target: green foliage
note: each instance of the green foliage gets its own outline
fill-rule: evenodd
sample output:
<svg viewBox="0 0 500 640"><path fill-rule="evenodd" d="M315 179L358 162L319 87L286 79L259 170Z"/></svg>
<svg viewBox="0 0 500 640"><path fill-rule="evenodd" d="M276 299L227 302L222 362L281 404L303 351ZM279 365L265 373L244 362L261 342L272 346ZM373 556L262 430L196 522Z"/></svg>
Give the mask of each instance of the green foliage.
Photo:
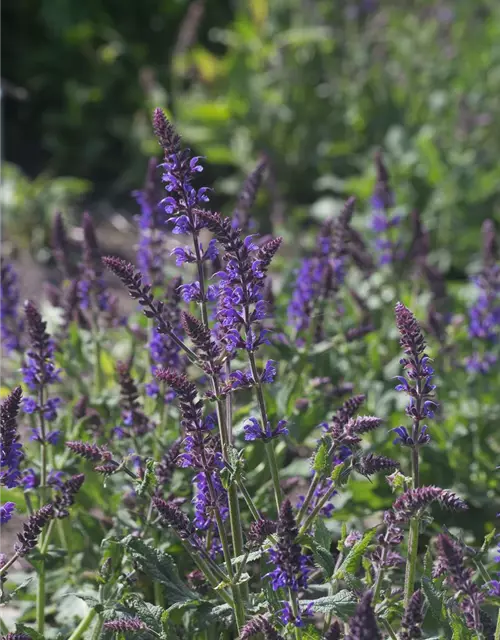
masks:
<svg viewBox="0 0 500 640"><path fill-rule="evenodd" d="M26 177L18 167L5 162L2 167L2 186L0 204L2 211L2 220L3 230L7 240L19 246L28 246L35 255L41 250L45 251L37 257L47 259L48 255L46 248L49 243L50 227L54 212L62 210L71 212L73 208L89 190L91 186L88 181L73 177L54 177L45 174L41 174L33 180Z"/></svg>

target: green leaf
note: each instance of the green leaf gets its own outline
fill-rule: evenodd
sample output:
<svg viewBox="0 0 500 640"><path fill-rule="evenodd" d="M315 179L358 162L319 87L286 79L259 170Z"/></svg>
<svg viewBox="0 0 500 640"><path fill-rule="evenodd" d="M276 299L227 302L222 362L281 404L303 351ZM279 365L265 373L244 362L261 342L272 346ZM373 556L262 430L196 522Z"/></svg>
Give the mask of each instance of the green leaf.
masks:
<svg viewBox="0 0 500 640"><path fill-rule="evenodd" d="M312 468L317 474L321 476L325 475L329 473L331 468L330 457L328 454L329 450L329 444L324 440L322 440L319 445L314 455L312 463Z"/></svg>
<svg viewBox="0 0 500 640"><path fill-rule="evenodd" d="M376 528L373 528L366 531L362 539L354 544L339 568L335 574L334 579L338 579L346 574L354 574L359 566L362 557L376 534Z"/></svg>
<svg viewBox="0 0 500 640"><path fill-rule="evenodd" d="M21 633L28 635L32 640L44 640L44 637L35 630L29 627L28 627L21 623L17 623L16 626L16 633L22 634Z"/></svg>
<svg viewBox="0 0 500 640"><path fill-rule="evenodd" d="M194 620L194 626L197 631L203 630L215 624L216 623L226 628L230 627L233 621L233 608L227 604L212 606L205 604L197 610Z"/></svg>
<svg viewBox="0 0 500 640"><path fill-rule="evenodd" d="M459 616L452 613L448 610L448 618L452 632L452 640L470 640L477 637L476 633L472 630L467 627L464 620Z"/></svg>
<svg viewBox="0 0 500 640"><path fill-rule="evenodd" d="M74 596L80 599L87 604L90 608L94 608L100 614L104 609L103 605L100 602L95 596L70 592L71 593L64 593L64 597Z"/></svg>
<svg viewBox="0 0 500 640"><path fill-rule="evenodd" d="M326 578L331 578L335 569L335 563L332 556L331 552L318 544L314 543L313 548L313 554L314 560L323 570Z"/></svg>
<svg viewBox="0 0 500 640"><path fill-rule="evenodd" d="M357 599L354 593L344 589L336 594L319 598L315 600L301 601L301 605L307 606L311 604L313 611L325 614L332 614L337 616L343 620L347 619L353 615L357 605Z"/></svg>
<svg viewBox="0 0 500 640"><path fill-rule="evenodd" d="M127 598L126 606L151 629L158 633L161 632L163 627L162 622L162 617L165 611L163 608L144 601L136 595L134 594Z"/></svg>
<svg viewBox="0 0 500 640"><path fill-rule="evenodd" d="M246 562L250 562L254 561L258 559L265 553L265 549L260 549L249 553ZM231 563L232 565L241 563L245 558L245 554L232 558ZM220 568L224 571L224 566Z"/></svg>
<svg viewBox="0 0 500 640"><path fill-rule="evenodd" d="M317 519L316 523L314 535L314 540L322 547L327 550L329 550L334 538L333 533L327 528L322 519Z"/></svg>
<svg viewBox="0 0 500 640"><path fill-rule="evenodd" d="M445 620L443 610L443 600L430 578L424 577L422 579L422 588L423 590L433 616L438 622L442 622Z"/></svg>
<svg viewBox="0 0 500 640"><path fill-rule="evenodd" d="M496 529L493 529L492 531L485 536L482 546L481 545L480 553L485 553L489 548L496 535Z"/></svg>
<svg viewBox="0 0 500 640"><path fill-rule="evenodd" d="M136 487L135 487L137 495L141 497L150 494L153 490L157 483L155 471L155 462L152 458L146 461L146 468L142 480L136 484Z"/></svg>
<svg viewBox="0 0 500 640"><path fill-rule="evenodd" d="M167 598L172 603L190 601L198 599L197 594L190 590L180 579L176 565L171 556L148 545L142 539L132 536L128 536L121 542L125 547L134 560L139 566L153 581L157 581L164 585Z"/></svg>

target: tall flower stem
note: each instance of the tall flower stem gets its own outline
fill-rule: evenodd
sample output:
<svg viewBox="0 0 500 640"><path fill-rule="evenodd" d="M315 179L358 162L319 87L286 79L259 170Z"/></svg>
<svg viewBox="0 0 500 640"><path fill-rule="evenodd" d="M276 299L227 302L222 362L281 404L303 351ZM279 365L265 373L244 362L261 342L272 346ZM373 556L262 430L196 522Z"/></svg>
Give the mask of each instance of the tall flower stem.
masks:
<svg viewBox="0 0 500 640"><path fill-rule="evenodd" d="M47 446L46 439L45 418L43 410L44 406L44 385L40 383L39 392L39 399L40 437L41 441L40 456L40 480L41 502L40 506L46 502L47 477ZM44 632L45 616L45 601L46 597L45 588L45 556L43 551L41 555L40 567L38 575L38 580L36 600L36 620L38 633L43 636ZM41 551L45 546L45 540L48 532L42 531L39 544Z"/></svg>
<svg viewBox="0 0 500 640"><path fill-rule="evenodd" d="M273 484L275 501L278 513L282 502L282 493L279 481L279 472L272 440L264 443L265 450L271 474ZM255 359L255 355L253 351L248 351L248 357L253 379L255 383L256 392L263 428L265 429L268 422L268 418L262 386L258 372Z"/></svg>
<svg viewBox="0 0 500 640"><path fill-rule="evenodd" d="M414 586L418 551L419 529L419 518L413 518L410 523L408 542L408 555L405 573L404 596L404 607L407 608L414 590ZM419 431L419 421L417 418L412 425L412 434L414 445L411 450L411 470L414 490L419 487L419 450L417 442ZM417 380L417 397L416 401L417 411L420 412L421 404L421 389L420 380Z"/></svg>
<svg viewBox="0 0 500 640"><path fill-rule="evenodd" d="M228 501L230 522L232 538L235 556L239 556L243 554L243 538L237 490L236 484L232 483L228 488ZM211 375L211 385L216 398L217 410L217 419L222 449L223 460L228 462L228 450L230 442L227 420L224 411L224 406L220 394L219 384L215 375ZM200 289L201 304L200 302L202 321L206 328L209 329L209 323L205 292L205 277L198 233L194 232L192 236L196 259ZM228 567L229 573L232 567ZM187 202L187 193L185 196ZM240 598L235 598L236 601Z"/></svg>

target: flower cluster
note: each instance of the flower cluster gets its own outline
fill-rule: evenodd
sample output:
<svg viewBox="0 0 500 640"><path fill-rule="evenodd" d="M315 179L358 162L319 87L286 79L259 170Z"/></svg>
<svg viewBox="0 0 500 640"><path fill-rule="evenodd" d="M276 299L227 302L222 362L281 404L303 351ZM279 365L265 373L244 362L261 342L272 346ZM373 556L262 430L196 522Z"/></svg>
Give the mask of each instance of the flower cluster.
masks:
<svg viewBox="0 0 500 640"><path fill-rule="evenodd" d="M163 275L165 252L165 226L161 208L158 204L157 187L155 176L157 165L156 158L150 158L144 188L133 193L140 208L141 214L137 216L139 229L139 242L137 252L137 261L140 269L146 275L153 286L161 286L163 282Z"/></svg>
<svg viewBox="0 0 500 640"><path fill-rule="evenodd" d="M498 260L498 251L494 223L487 219L483 225L483 267L480 273L472 279L476 286L478 293L476 301L469 310L469 335L480 342L482 348L466 360L467 370L486 374L497 361L497 356L493 349L500 336L500 264Z"/></svg>
<svg viewBox="0 0 500 640"><path fill-rule="evenodd" d="M21 557L27 555L36 545L40 534L45 525L54 518L54 507L52 503L48 503L32 514L26 523L24 523L22 532L18 533L18 541L15 546L16 553Z"/></svg>
<svg viewBox="0 0 500 640"><path fill-rule="evenodd" d="M363 596L358 605L355 613L349 622L349 634L345 636L345 640L382 640L382 636L378 627L372 605L372 595L371 591L367 591Z"/></svg>
<svg viewBox="0 0 500 640"><path fill-rule="evenodd" d="M56 368L54 361L55 346L53 341L46 329L46 324L34 303L28 300L25 305L26 320L30 341L30 348L27 352L25 362L22 368L24 380L30 390L36 393L36 398L30 397L25 398L23 407L26 413L37 413L40 417L40 427L33 430L32 439L42 443L54 444L57 440L59 433L58 431L45 432L45 421L52 422L57 418L57 410L61 402L60 397L47 397L48 387L60 381L60 370Z"/></svg>
<svg viewBox="0 0 500 640"><path fill-rule="evenodd" d="M243 427L245 435L245 440L250 441L258 440L269 441L281 435L288 435L287 420L280 420L274 429L272 429L270 424L268 421L264 430L257 419L253 417L250 417L244 422Z"/></svg>
<svg viewBox="0 0 500 640"><path fill-rule="evenodd" d="M214 234L225 250L225 268L216 274L220 279L218 294L217 317L220 327L220 338L224 343L227 350L231 353L238 349L244 349L252 353L261 345L267 343L266 330L259 327L255 330L254 325L258 325L266 317L266 304L263 299L262 292L267 271L283 239L279 237L268 241L259 247L251 235L242 240L239 230L233 228L229 218L223 218L218 214L200 212L200 217L205 221L206 225Z"/></svg>
<svg viewBox="0 0 500 640"><path fill-rule="evenodd" d="M12 392L0 405L0 484L8 488L12 488L19 485L21 477L20 464L24 456L22 450L22 446L19 441L20 438L18 430L17 419L22 398L22 392L21 387L17 387ZM9 519L15 506L5 507L3 512L2 521L5 522Z"/></svg>
<svg viewBox="0 0 500 640"><path fill-rule="evenodd" d="M136 384L130 372L129 364L121 362L117 362L116 367L120 389L121 424L114 428L114 433L119 437L143 436L154 427L145 414L139 402L139 392Z"/></svg>
<svg viewBox="0 0 500 640"><path fill-rule="evenodd" d="M184 451L177 459L179 466L195 468L199 471L195 477L195 495L193 501L195 508L195 525L202 530L206 530L211 526L217 526L214 520L214 510L220 513L222 520L226 519L228 514L227 503L227 493L220 480L218 472L222 466L222 456L218 440L213 434L215 423L213 415L203 416L203 402L198 396L196 386L183 375L171 370L161 368L155 371L157 379L165 383L175 391L179 402L182 419L181 424L184 434Z"/></svg>
<svg viewBox="0 0 500 640"><path fill-rule="evenodd" d="M466 568L464 564L463 552L458 545L445 535L441 534L438 538L437 544L439 557L440 562L445 571L446 578L461 596L460 605L465 614L468 626L478 632L482 632L481 614L479 606L484 598L484 594L480 592L479 587L471 580L472 571Z"/></svg>
<svg viewBox="0 0 500 640"><path fill-rule="evenodd" d="M371 223L371 227L374 232L380 236L375 241L375 246L379 254L379 264L383 265L392 262L397 256L397 244L390 238L390 231L399 225L401 219L401 215L391 215L390 212L394 205L394 194L391 188L389 178L389 174L383 160L380 150L375 156L376 181L374 190L371 201L373 212Z"/></svg>
<svg viewBox="0 0 500 640"><path fill-rule="evenodd" d="M276 568L268 574L271 579L271 584L273 589L287 588L293 592L307 588L309 574L311 569L311 565L309 557L303 554L297 541L298 529L290 501L287 499L282 503L279 514L277 531L278 541L277 547L270 549L269 554ZM289 604L285 602L281 618L284 623L292 622L297 626L302 626L303 622L300 616L293 615ZM309 609L303 611L303 615L309 615Z"/></svg>
<svg viewBox="0 0 500 640"><path fill-rule="evenodd" d="M164 171L162 179L165 183L165 188L169 195L160 202L169 217L169 221L173 225L173 233L180 234L197 232L205 226L204 222L196 215L194 209L201 204L208 202L208 187L197 189L193 187L192 182L196 174L204 170L199 163L200 157L191 158L189 149L181 149L179 136L161 109L155 109L153 117L153 128L159 143L164 151L164 162L161 166Z"/></svg>
<svg viewBox="0 0 500 640"><path fill-rule="evenodd" d="M459 511L467 509L466 503L458 496L450 490L444 490L438 487L432 486L426 486L415 489L409 489L395 500L392 506L392 510L385 513L384 519L387 524L398 524L408 522L416 515L432 503L436 501L443 507L450 510Z"/></svg>
<svg viewBox="0 0 500 640"><path fill-rule="evenodd" d="M262 181L263 175L266 169L268 163L265 157L262 157L248 176L244 183L239 195L237 202L232 215L232 224L234 229L239 229L243 232L247 232L251 229L252 223L250 217L250 213L254 203Z"/></svg>
<svg viewBox="0 0 500 640"><path fill-rule="evenodd" d="M314 321L312 338L317 340L322 338L322 317L321 308L327 301L335 298L344 280L346 267L347 247L351 219L354 211L355 199L349 198L337 220L332 220L325 223L321 229L317 240L315 254L303 261L296 278L296 283L288 310L290 321L299 335L309 329Z"/></svg>
<svg viewBox="0 0 500 640"><path fill-rule="evenodd" d="M91 216L86 212L83 217L82 228L83 226L83 261L78 285L79 299L79 303L82 309L89 310L94 314L108 312L112 314L116 313L116 299L111 293L105 283L101 266L100 252L94 225Z"/></svg>
<svg viewBox="0 0 500 640"><path fill-rule="evenodd" d="M435 387L432 383L433 369L430 365L430 359L425 353L426 344L419 325L412 312L402 303L398 302L395 308L396 322L400 337L400 344L406 356L399 361L405 370L406 376L398 376L399 383L396 387L396 391L402 391L411 398L405 411L412 420L412 429L410 434L404 425L393 429L398 435L394 442L411 447L417 447L428 443L430 439L427 426L420 423L427 418L433 418L436 404L431 400Z"/></svg>
<svg viewBox="0 0 500 640"><path fill-rule="evenodd" d="M1 302L0 309L1 337L2 346L6 353L21 352L23 345L22 337L24 328L24 324L19 306L19 298L20 296L17 275L13 267L2 259L0 270L0 298Z"/></svg>

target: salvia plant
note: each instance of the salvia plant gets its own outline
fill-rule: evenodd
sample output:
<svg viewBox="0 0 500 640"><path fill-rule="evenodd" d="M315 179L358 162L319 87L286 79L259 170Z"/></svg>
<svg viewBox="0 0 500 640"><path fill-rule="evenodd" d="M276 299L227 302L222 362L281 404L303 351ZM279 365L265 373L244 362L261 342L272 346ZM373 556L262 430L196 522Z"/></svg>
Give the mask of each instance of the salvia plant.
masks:
<svg viewBox="0 0 500 640"><path fill-rule="evenodd" d="M490 510L485 527L472 520L486 508L465 478L469 471L447 458L447 412L482 384L494 383L500 321L500 270L493 222L484 223L482 263L474 269L469 298L453 310L444 278L432 258L430 235L417 212L400 215L381 152L376 155L376 182L370 205L370 230L365 235L357 224L354 198L348 199L340 213L320 226L315 243L298 262L292 252L293 243L279 236L258 236L251 211L268 164L263 157L245 183L230 217L209 209L210 188L200 185L203 159L192 155L159 108L152 122L164 159L150 163L144 188L134 194L140 209L136 265L120 257L103 255L90 214L82 216L82 248L75 260L62 214L54 217L53 246L61 284L51 287L48 304L21 300L13 265L2 263L2 340L5 370L1 416L2 551L0 570L5 616L1 624L4 639L44 638L283 639L500 639L500 548L495 551L494 498L499 496L493 453L498 461L498 432L482 439L492 417L468 407L468 425L457 424L455 447L468 446L467 426L474 444L474 473ZM132 306L120 308L112 280L131 296ZM404 299L389 304L391 289ZM396 378L388 392L381 380ZM491 415L499 411L490 397Z"/></svg>

